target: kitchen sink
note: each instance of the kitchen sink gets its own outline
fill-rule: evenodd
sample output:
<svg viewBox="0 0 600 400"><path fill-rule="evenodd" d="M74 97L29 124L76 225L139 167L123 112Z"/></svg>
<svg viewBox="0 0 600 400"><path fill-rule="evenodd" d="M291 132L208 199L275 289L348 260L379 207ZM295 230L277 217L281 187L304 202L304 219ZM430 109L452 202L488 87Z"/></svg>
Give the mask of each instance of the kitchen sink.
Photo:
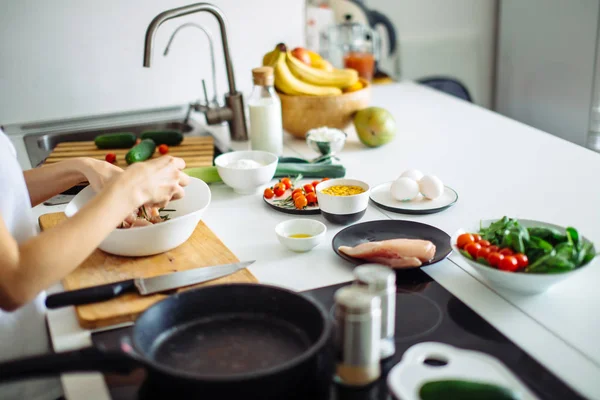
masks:
<svg viewBox="0 0 600 400"><path fill-rule="evenodd" d="M99 119L93 118L65 121L61 124L60 122L23 126L23 130L32 130L36 132L24 134L24 144L32 167L39 166L59 143L78 141L93 141L96 136L107 133L131 132L139 137L142 132L149 130L179 130L186 136L213 136L215 145L214 152L214 157L226 152L231 151L225 142L216 138L205 127L193 119L181 115L160 120L155 119L160 116L160 112L151 113L155 120L147 121L142 121L129 115L124 119L122 114L111 119L110 116Z"/></svg>

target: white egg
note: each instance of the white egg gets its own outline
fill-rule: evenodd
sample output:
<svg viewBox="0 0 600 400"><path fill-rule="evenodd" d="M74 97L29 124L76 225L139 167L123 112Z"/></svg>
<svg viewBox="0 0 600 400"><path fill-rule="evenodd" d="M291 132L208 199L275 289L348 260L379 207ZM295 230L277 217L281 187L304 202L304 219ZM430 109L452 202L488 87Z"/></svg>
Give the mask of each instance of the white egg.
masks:
<svg viewBox="0 0 600 400"><path fill-rule="evenodd" d="M419 192L419 187L418 182L414 180L406 177L401 177L392 183L390 190L392 197L400 201L408 201L413 199L418 196Z"/></svg>
<svg viewBox="0 0 600 400"><path fill-rule="evenodd" d="M441 180L435 176L431 175L426 175L418 182L420 191L422 195L429 199L435 199L439 197L443 194L444 190L444 186Z"/></svg>
<svg viewBox="0 0 600 400"><path fill-rule="evenodd" d="M419 180L423 178L424 174L420 171L416 169L410 169L403 172L400 177L406 177L414 180L418 182Z"/></svg>

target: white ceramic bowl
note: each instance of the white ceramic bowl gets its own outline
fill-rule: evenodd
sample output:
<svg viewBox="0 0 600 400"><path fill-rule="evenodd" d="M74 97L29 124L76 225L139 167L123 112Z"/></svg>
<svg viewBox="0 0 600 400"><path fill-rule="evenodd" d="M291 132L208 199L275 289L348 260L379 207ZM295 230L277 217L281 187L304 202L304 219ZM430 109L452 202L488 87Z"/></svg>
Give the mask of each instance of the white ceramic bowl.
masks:
<svg viewBox="0 0 600 400"><path fill-rule="evenodd" d="M256 194L261 187L271 181L274 176L278 162L278 156L272 153L261 151L236 151L223 154L217 157L214 162L220 176L224 183L232 188L237 194ZM250 169L239 169L228 167L230 163L243 159L255 161L262 164L262 167Z"/></svg>
<svg viewBox="0 0 600 400"><path fill-rule="evenodd" d="M292 219L280 223L276 226L275 231L279 241L282 244L289 249L296 252L308 252L322 242L325 236L327 229L325 225L318 221L310 219ZM289 236L295 234L306 234L311 235L311 237L305 238L292 238Z"/></svg>
<svg viewBox="0 0 600 400"><path fill-rule="evenodd" d="M307 144L316 152L324 156L327 155L334 155L343 149L347 137L346 133L338 129L328 128L330 131L328 135L330 136L328 140L321 140L317 133L319 129L312 129L307 132L306 139Z"/></svg>
<svg viewBox="0 0 600 400"><path fill-rule="evenodd" d="M181 199L170 202L167 208L177 210L169 213L170 220L150 226L125 229L114 229L100 245L100 249L108 253L121 256L145 256L162 253L177 247L185 242L192 234L211 200L211 193L208 185L199 179L190 178L190 183L185 188L185 196ZM65 213L69 218L76 213L96 195L89 185L75 196L65 209Z"/></svg>
<svg viewBox="0 0 600 400"><path fill-rule="evenodd" d="M343 225L351 224L361 219L365 213L369 202L370 186L363 181L352 179L339 178L328 180L317 185L315 189L316 190L319 207L324 218L333 223ZM333 186L339 185L358 186L364 189L364 192L356 195L348 196L336 196L325 194L322 191Z"/></svg>
<svg viewBox="0 0 600 400"><path fill-rule="evenodd" d="M544 292L555 284L576 274L580 271L596 261L597 257L588 264L568 272L552 274L517 273L504 271L475 262L462 255L456 245L457 237L464 233L477 233L479 230L479 224L469 229L459 229L451 238L451 244L455 253L464 260L483 278L491 285L523 294L532 295ZM519 223L526 227L544 227L553 228L565 234L565 228L555 225L539 221L522 219L518 219ZM498 219L492 220L485 220L481 222L481 226L486 227ZM588 241L584 236L583 241Z"/></svg>

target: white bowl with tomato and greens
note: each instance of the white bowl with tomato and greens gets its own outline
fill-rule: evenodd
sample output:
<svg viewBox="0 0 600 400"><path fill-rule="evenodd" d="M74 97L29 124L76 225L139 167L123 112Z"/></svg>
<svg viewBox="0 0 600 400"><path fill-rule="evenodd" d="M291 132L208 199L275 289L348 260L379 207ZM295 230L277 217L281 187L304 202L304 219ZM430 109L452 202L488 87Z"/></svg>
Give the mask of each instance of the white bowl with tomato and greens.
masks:
<svg viewBox="0 0 600 400"><path fill-rule="evenodd" d="M521 293L532 294L544 292L553 285L571 276L584 267L588 266L595 260L596 252L593 244L572 227L566 228L540 221L503 217L503 219L482 221L478 228L468 230L462 229L456 232L451 238L453 250L460 255L485 279L493 285Z"/></svg>

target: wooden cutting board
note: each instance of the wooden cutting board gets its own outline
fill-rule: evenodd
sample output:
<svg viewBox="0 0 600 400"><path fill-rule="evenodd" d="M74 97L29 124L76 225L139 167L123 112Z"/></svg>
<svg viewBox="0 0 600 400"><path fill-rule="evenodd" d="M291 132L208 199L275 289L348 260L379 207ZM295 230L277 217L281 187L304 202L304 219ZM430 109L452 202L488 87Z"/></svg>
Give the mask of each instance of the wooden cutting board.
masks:
<svg viewBox="0 0 600 400"><path fill-rule="evenodd" d="M191 237L183 244L169 252L147 257L123 257L111 255L97 249L75 270L62 281L65 290L73 290L139 277L150 277L198 267L234 263L240 261L201 220L197 226ZM141 296L137 294L127 294L118 298L103 302L79 306L75 307L80 326L88 330L132 321L147 308L156 302L165 298L164 294ZM256 283L257 279L245 268L233 274L216 280L179 290L206 285L230 283ZM39 219L39 224L42 230L50 229L67 219L63 212L42 215Z"/></svg>
<svg viewBox="0 0 600 400"><path fill-rule="evenodd" d="M125 160L125 156L130 149L98 149L95 145L93 141L81 141L79 142L65 142L59 143L45 161L45 164L53 163L71 158L80 157L89 157L101 160L104 160L107 153L114 153L117 157L116 165L123 168L127 167ZM190 167L213 166L213 161L214 149L213 138L210 136L187 136L179 146L169 146L169 153L170 155L182 158L186 161L186 167ZM152 158L161 156L157 149Z"/></svg>

